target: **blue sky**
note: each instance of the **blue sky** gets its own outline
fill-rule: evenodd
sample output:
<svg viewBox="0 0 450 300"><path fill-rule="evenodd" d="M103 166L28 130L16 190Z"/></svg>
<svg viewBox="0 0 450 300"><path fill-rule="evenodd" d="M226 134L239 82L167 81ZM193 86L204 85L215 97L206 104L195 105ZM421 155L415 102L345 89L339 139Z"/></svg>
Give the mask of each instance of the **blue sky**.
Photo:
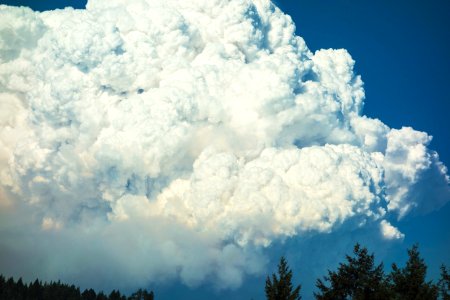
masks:
<svg viewBox="0 0 450 300"><path fill-rule="evenodd" d="M441 161L450 167L450 119L448 115L450 108L449 77L450 63L450 2L442 0L420 1L369 1L347 0L301 1L279 0L275 3L286 13L292 17L297 27L297 34L304 38L309 48L314 51L323 48L346 48L356 62L356 72L361 75L365 84L366 98L364 112L369 117L378 118L391 127L411 126L417 130L424 131L433 136L431 147L439 153ZM406 256L406 249L418 241L422 253L429 265L431 278L437 276L439 263L450 265L450 204L447 205L438 211L425 215L408 216L395 224L406 236L404 241L380 254L388 267L392 261L402 262ZM236 298L236 294L252 297L262 297L264 278L250 278L239 291L216 294L211 288L202 288L192 291L181 285L157 287L156 292L157 299L169 299L186 293L193 299L207 299L214 297L226 299ZM36 10L45 10L70 6L82 9L86 3L82 1L62 1L0 1L1 4L29 6ZM270 251L282 254L284 245L275 245ZM300 262L295 253L285 253L292 262ZM301 245L302 241L294 240L287 243ZM292 268L301 270L302 266L293 264ZM301 275L297 275L298 281L303 282Z"/></svg>
<svg viewBox="0 0 450 300"><path fill-rule="evenodd" d="M391 127L411 126L418 130L425 131L434 137L430 147L437 151L445 165L450 166L450 119L447 115L450 111L449 77L450 63L450 2L437 0L427 1L363 1L349 0L301 1L276 1L279 7L292 17L297 27L297 34L303 37L312 51L322 48L346 48L356 62L356 72L361 75L365 85L366 97L364 112L367 116L378 118ZM439 211L423 216L408 217L399 224L399 228L407 235L403 246L419 242L423 253L430 263L430 272L437 273L436 265L440 262L450 263L450 205L448 204ZM396 257L402 257L404 251L394 253Z"/></svg>
<svg viewBox="0 0 450 300"><path fill-rule="evenodd" d="M356 72L361 74L365 84L366 96L365 113L369 116L378 118L391 127L412 126L418 130L426 131L435 137L431 146L440 153L442 160L448 164L450 159L448 132L450 125L448 114L450 106L450 95L448 91L448 71L450 67L450 34L448 30L450 14L450 2L435 0L425 2L421 1L363 1L335 0L333 1L294 1L277 1L280 8L291 16L297 25L297 33L305 39L309 47L314 50L322 48L346 48L356 62Z"/></svg>

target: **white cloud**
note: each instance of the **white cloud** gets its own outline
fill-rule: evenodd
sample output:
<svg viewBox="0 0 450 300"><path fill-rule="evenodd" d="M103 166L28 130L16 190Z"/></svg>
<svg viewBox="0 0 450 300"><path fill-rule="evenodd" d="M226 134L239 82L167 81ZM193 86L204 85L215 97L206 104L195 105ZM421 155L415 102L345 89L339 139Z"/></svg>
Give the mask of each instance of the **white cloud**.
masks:
<svg viewBox="0 0 450 300"><path fill-rule="evenodd" d="M262 274L266 260L264 249L273 242L296 236L332 233L342 227L359 228L380 222L385 238L398 238L403 235L383 219L387 213L402 216L411 212L426 212L440 207L448 201L450 193L447 170L436 154L427 148L430 136L409 128L391 129L380 121L362 115L364 93L362 79L353 73L354 62L346 50L321 50L311 53L302 38L296 36L292 19L266 0L189 1L167 0L110 1L90 0L85 11L69 9L37 13L25 8L0 6L0 204L4 218L0 224L8 236L0 245L0 249L24 265L9 267L10 272L28 271L23 276L81 278L102 284L120 282L125 286L144 282L178 278L192 287L211 279L220 288L239 286L247 274ZM104 281L81 276L91 268L105 270ZM41 263L32 265L27 251L35 242ZM49 251L55 252L52 261L44 254ZM90 268L83 270L76 267L88 263Z"/></svg>
<svg viewBox="0 0 450 300"><path fill-rule="evenodd" d="M383 219L380 223L380 226L381 232L384 238L389 240L396 239L402 239L404 238L404 234L399 231L399 229L391 225L388 221L384 220Z"/></svg>
<svg viewBox="0 0 450 300"><path fill-rule="evenodd" d="M409 127L404 127L399 130L392 129L387 135L387 146L385 151L384 166L386 174L385 177L387 192L387 198L389 202L388 209L398 211L400 218L408 213L416 207L418 211L427 212L442 206L448 201L450 192L449 179L447 173L447 168L440 162L437 154L426 147L432 138L425 133L417 131Z"/></svg>

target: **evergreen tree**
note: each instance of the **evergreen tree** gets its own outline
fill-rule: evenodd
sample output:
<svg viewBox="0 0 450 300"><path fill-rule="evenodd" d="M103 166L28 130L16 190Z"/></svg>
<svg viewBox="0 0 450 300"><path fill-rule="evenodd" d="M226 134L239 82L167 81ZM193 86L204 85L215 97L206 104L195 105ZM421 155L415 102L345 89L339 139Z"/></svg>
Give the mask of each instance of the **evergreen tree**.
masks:
<svg viewBox="0 0 450 300"><path fill-rule="evenodd" d="M324 281L320 279L317 280L316 285L320 292L314 294L316 299L325 300L336 300L353 299L357 300L362 299L366 300L375 299L389 299L389 294L382 264L375 266L373 253L369 255L367 249L357 244L354 247L354 257L346 255L347 264L341 263L337 271L332 271L328 270L328 276L324 276ZM326 286L325 282L329 282L330 286Z"/></svg>
<svg viewBox="0 0 450 300"><path fill-rule="evenodd" d="M95 290L89 289L86 290L82 293L80 293L80 288L75 286L62 283L60 281L56 282L45 283L43 284L37 279L32 283L28 284L24 284L21 278L16 282L12 277L7 280L0 274L0 300L53 300L57 299L72 300L154 300L154 295L152 291L149 291L140 289L127 298L125 295L121 295L120 291L114 289L108 297L102 292L96 294Z"/></svg>
<svg viewBox="0 0 450 300"><path fill-rule="evenodd" d="M286 259L283 257L281 257L280 262L278 266L278 277L276 274L272 274L272 279L268 276L266 280L265 291L267 300L300 300L301 298L300 293L301 285L299 285L294 289L292 282L292 272L288 267Z"/></svg>
<svg viewBox="0 0 450 300"><path fill-rule="evenodd" d="M108 298L110 300L126 300L126 298L124 297L122 297L121 293L119 291L113 290L110 294Z"/></svg>
<svg viewBox="0 0 450 300"><path fill-rule="evenodd" d="M139 289L139 290L132 294L128 299L129 300L153 300L154 298L153 292L149 292L145 290Z"/></svg>
<svg viewBox="0 0 450 300"><path fill-rule="evenodd" d="M31 282L28 288L28 300L42 300L43 298L43 288L41 283L37 278L32 284Z"/></svg>
<svg viewBox="0 0 450 300"><path fill-rule="evenodd" d="M4 277L2 276L4 275L0 275L0 299L4 299L4 294L6 290L6 281Z"/></svg>
<svg viewBox="0 0 450 300"><path fill-rule="evenodd" d="M27 286L23 284L22 278L19 278L19 279L15 285L14 291L17 299L25 299L26 295L26 292Z"/></svg>
<svg viewBox="0 0 450 300"><path fill-rule="evenodd" d="M97 296L94 290L92 289L86 289L81 295L81 299L84 300L96 300Z"/></svg>
<svg viewBox="0 0 450 300"><path fill-rule="evenodd" d="M13 299L17 298L15 292L15 283L13 278L11 277L6 281L4 290L2 293L2 299Z"/></svg>
<svg viewBox="0 0 450 300"><path fill-rule="evenodd" d="M99 292L97 295L97 299L95 300L108 300L108 298L103 292Z"/></svg>
<svg viewBox="0 0 450 300"><path fill-rule="evenodd" d="M409 257L405 267L402 269L397 267L395 263L392 264L392 271L389 276L392 286L392 290L394 294L394 299L415 300L432 300L437 299L438 288L430 281L428 282L425 281L427 267L420 255L417 244L407 251Z"/></svg>
<svg viewBox="0 0 450 300"><path fill-rule="evenodd" d="M439 292L443 300L450 300L450 275L447 269L444 265L441 265L441 277L438 284L439 288Z"/></svg>

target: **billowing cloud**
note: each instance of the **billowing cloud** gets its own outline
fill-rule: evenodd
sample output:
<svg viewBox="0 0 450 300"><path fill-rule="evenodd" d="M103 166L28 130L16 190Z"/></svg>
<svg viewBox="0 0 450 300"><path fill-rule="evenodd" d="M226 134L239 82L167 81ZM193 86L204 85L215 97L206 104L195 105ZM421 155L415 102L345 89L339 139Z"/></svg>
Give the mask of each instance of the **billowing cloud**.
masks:
<svg viewBox="0 0 450 300"><path fill-rule="evenodd" d="M377 227L386 239L399 239L404 235L385 219L438 209L448 201L450 193L446 167L440 162L436 153L427 148L432 137L411 128L391 129L380 121L363 115L364 83L353 71L354 62L346 50L320 50L312 54L301 37L296 36L293 21L268 0L161 0L113 1L89 0L86 10L67 9L38 13L26 8L0 6L0 197L1 216L0 267L10 273L54 279L62 277L100 286L116 281L118 287L177 278L191 287L209 281L222 288L239 286L246 275L261 274L268 259L263 250L273 243L290 237L331 233L346 224L352 228Z"/></svg>

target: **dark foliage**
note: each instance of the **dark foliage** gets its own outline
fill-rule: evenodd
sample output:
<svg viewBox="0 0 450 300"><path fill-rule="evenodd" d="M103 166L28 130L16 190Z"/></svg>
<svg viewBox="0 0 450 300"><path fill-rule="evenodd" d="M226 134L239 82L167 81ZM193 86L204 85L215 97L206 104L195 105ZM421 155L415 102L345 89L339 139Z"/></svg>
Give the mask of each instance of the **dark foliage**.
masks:
<svg viewBox="0 0 450 300"><path fill-rule="evenodd" d="M154 299L154 295L152 291L150 292L149 292L145 290L139 289L139 290L131 295L128 299L129 300L152 300Z"/></svg>
<svg viewBox="0 0 450 300"><path fill-rule="evenodd" d="M149 292L141 289L127 297L116 290L114 290L107 296L102 292L97 293L93 290L89 288L81 293L79 288L72 285L63 284L59 281L57 282L43 283L36 279L35 281L29 284L24 284L21 278L16 282L13 278L6 279L0 275L0 300L153 300L154 296L153 292Z"/></svg>
<svg viewBox="0 0 450 300"><path fill-rule="evenodd" d="M341 263L337 271L328 271L328 276L324 276L324 280L318 278L316 285L319 290L315 295L316 299L332 300L349 299L389 299L389 293L388 288L383 269L383 263L375 267L373 254L369 254L367 249L357 244L354 247L354 257L346 256L347 263ZM329 282L329 286L325 283Z"/></svg>
<svg viewBox="0 0 450 300"><path fill-rule="evenodd" d="M441 265L441 277L438 284L439 289L439 293L442 299L445 300L450 300L450 277L449 272L446 267L445 265Z"/></svg>
<svg viewBox="0 0 450 300"><path fill-rule="evenodd" d="M437 299L438 287L431 282L425 282L427 267L420 255L418 249L418 245L414 245L411 249L408 250L408 254L409 258L404 268L398 268L395 262L392 266L392 271L389 277L391 284L391 289L393 293L393 299L415 300L419 300Z"/></svg>
<svg viewBox="0 0 450 300"><path fill-rule="evenodd" d="M286 259L282 257L278 266L278 275L272 273L272 279L268 276L266 280L265 291L267 300L301 300L300 292L301 286L299 285L295 288L293 287L292 280L292 272L288 267Z"/></svg>

